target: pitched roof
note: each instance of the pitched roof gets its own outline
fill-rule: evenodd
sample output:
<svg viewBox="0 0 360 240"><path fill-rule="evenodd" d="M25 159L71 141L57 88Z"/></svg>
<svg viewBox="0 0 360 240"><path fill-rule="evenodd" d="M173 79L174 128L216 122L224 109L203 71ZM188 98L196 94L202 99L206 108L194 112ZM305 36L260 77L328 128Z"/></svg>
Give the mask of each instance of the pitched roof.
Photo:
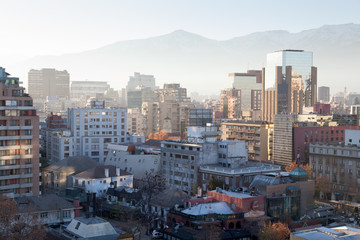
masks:
<svg viewBox="0 0 360 240"><path fill-rule="evenodd" d="M61 209L75 209L76 207L71 203L60 197L55 194L46 194L48 195L34 196L25 196L17 198L15 198L20 213L29 211L32 212L42 212L53 211Z"/></svg>
<svg viewBox="0 0 360 240"><path fill-rule="evenodd" d="M89 179L106 178L105 173L105 169L109 169L109 177L113 177L117 176L116 173L116 167L111 165L102 165L86 170L75 175L73 176L77 177ZM120 170L120 176L124 176L133 175L121 169Z"/></svg>
<svg viewBox="0 0 360 240"><path fill-rule="evenodd" d="M50 165L44 169L45 172L49 172L53 171L72 174L76 174L78 173L94 167L98 165L97 161L89 157L85 156L78 156L76 157L70 157L60 161L54 163Z"/></svg>
<svg viewBox="0 0 360 240"><path fill-rule="evenodd" d="M170 187L162 191L154 196L153 197L151 201L151 204L167 208L171 208L175 206L176 204L181 205L184 203L184 199L189 197L189 195L183 191L174 187Z"/></svg>

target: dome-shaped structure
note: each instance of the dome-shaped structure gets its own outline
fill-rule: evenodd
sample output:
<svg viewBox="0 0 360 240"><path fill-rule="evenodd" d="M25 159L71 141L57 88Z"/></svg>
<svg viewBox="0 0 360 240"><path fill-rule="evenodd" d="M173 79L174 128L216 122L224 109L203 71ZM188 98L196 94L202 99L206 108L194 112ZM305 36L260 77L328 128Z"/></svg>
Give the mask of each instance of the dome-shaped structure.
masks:
<svg viewBox="0 0 360 240"><path fill-rule="evenodd" d="M308 175L306 171L302 168L301 167L297 167L291 171L289 175L291 180L296 181L306 181L308 179Z"/></svg>

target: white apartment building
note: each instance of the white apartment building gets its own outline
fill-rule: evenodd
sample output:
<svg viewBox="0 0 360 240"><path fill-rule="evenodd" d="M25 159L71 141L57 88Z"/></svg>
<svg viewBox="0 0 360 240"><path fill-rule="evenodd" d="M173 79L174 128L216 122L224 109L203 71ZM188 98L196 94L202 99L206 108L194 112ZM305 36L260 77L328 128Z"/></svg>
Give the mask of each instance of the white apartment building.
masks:
<svg viewBox="0 0 360 240"><path fill-rule="evenodd" d="M104 108L104 105L99 103L98 104L94 103L91 108L78 108L68 109L68 113L67 130L61 129L63 130L54 131L51 135L51 149L46 149L50 152L51 160L54 161L58 161L71 156L88 156L102 164L103 164L107 154L107 144L112 143L124 143L128 142L126 131L127 114L126 109L112 109Z"/></svg>

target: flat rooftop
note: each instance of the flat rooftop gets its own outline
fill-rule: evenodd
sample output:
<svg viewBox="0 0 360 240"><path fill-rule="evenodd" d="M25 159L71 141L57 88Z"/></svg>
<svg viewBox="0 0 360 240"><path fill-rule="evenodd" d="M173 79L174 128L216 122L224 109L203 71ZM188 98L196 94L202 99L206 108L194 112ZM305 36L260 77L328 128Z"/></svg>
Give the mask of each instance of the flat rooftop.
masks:
<svg viewBox="0 0 360 240"><path fill-rule="evenodd" d="M230 191L222 190L218 192L229 196L240 198L247 198L254 197L247 193L232 192ZM216 192L216 190L211 191L214 192Z"/></svg>
<svg viewBox="0 0 360 240"><path fill-rule="evenodd" d="M234 214L234 212L229 206L226 202L215 202L211 203L205 203L196 205L181 211L183 213L190 215L194 215L198 216L199 215L218 214Z"/></svg>

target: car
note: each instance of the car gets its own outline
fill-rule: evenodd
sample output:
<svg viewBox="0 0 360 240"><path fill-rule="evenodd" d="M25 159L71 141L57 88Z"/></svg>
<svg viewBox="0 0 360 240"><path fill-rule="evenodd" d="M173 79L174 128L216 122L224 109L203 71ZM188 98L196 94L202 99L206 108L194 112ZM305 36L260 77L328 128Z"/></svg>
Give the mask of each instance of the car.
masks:
<svg viewBox="0 0 360 240"><path fill-rule="evenodd" d="M152 239L163 239L163 234L155 230L152 232Z"/></svg>

